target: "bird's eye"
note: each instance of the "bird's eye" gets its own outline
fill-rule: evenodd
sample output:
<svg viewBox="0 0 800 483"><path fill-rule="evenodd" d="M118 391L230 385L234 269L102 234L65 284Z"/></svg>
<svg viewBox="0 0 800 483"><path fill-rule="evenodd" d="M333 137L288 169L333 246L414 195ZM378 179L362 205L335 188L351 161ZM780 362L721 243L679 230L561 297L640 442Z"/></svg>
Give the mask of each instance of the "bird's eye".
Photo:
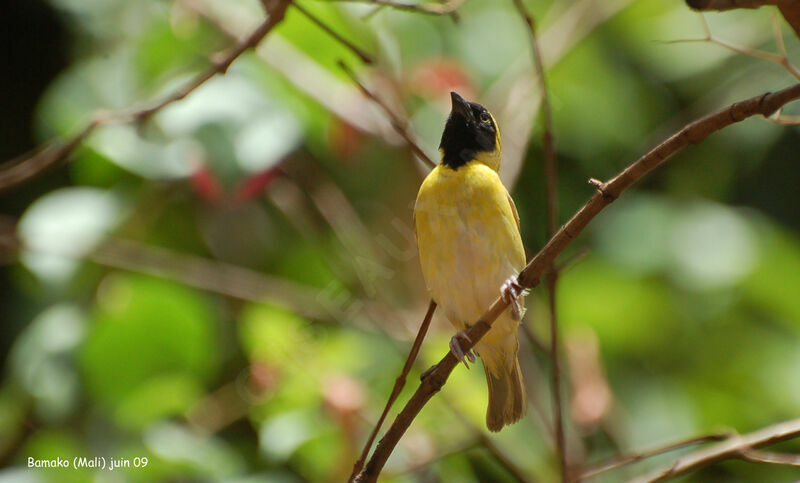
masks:
<svg viewBox="0 0 800 483"><path fill-rule="evenodd" d="M480 115L480 120L485 123L486 123L490 121L490 117L488 113L489 112L483 111Z"/></svg>

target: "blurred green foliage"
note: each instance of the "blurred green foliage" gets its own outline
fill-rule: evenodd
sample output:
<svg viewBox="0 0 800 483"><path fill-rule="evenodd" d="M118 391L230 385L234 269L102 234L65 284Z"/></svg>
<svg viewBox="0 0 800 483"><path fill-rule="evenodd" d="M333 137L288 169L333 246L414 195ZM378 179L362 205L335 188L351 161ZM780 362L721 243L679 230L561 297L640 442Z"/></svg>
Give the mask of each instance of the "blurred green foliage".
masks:
<svg viewBox="0 0 800 483"><path fill-rule="evenodd" d="M59 172L63 180L17 214L20 251L2 271L4 367L0 411L0 481L344 481L393 385L427 304L411 230L412 203L425 169L403 146L384 118L337 65L360 65L357 57L293 8L257 50L142 125L112 122L97 129ZM566 252L557 300L566 349L565 379L570 457L576 462L593 462L613 454L731 428L743 433L796 415L800 404L800 272L798 130L751 118L687 149L608 208ZM706 43L667 43L704 36L701 20L680 2L626 0L614 2L525 2L538 19L553 103L563 222L592 194L586 178L606 179L688 121L733 101L786 86L793 80L781 67ZM532 254L545 242L541 133L527 33L511 2L470 0L455 20L360 4L308 0L302 4L328 26L375 56L375 68L356 69L365 82L410 123L423 149L434 158L451 88L484 103L495 113L505 137L504 177L519 207L525 244ZM38 102L35 130L40 141L73 134L99 110L121 111L171 93L232 44L231 33L243 36L262 20L258 1L49 0L68 32L70 64L52 80ZM386 467L385 481L512 481L507 471L480 443L486 399L482 372L458 369L412 426ZM522 339L522 362L533 404L528 418L491 438L508 459L533 478L551 482L559 475L551 446L547 355ZM715 35L744 46L775 50L769 9L705 15ZM689 481L785 481L799 478L797 470L730 461L693 474ZM114 477L101 470L26 469L27 460L76 457L148 458L144 468L121 468ZM445 353L452 328L438 315L398 405L413 392L417 376ZM548 341L546 299L538 288L529 298L528 328L541 341ZM596 479L617 482L671 460L665 455ZM786 32L790 60L800 51L797 38ZM22 185L1 201L9 206L28 189Z"/></svg>

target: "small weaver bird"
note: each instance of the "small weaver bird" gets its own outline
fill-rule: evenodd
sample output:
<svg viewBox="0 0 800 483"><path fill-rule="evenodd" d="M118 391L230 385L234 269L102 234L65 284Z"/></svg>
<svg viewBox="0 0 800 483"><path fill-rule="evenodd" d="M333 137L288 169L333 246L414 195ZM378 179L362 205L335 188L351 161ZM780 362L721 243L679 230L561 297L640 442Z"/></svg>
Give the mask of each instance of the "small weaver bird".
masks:
<svg viewBox="0 0 800 483"><path fill-rule="evenodd" d="M452 109L445 126L440 145L441 161L427 176L420 187L414 210L415 226L423 276L432 297L458 331L449 344L454 355L469 368L465 358L475 363L475 355L461 349L461 340L468 340L465 331L478 319L497 297L499 291L510 306L496 320L489 331L474 347L483 362L489 395L486 422L489 431L498 431L504 426L518 421L527 411L526 397L518 359L518 327L524 308L521 297L525 294L515 278L525 265L525 254L521 237L517 210L511 197L498 176L501 157L501 137L495 118L480 104L468 101L451 91Z"/></svg>

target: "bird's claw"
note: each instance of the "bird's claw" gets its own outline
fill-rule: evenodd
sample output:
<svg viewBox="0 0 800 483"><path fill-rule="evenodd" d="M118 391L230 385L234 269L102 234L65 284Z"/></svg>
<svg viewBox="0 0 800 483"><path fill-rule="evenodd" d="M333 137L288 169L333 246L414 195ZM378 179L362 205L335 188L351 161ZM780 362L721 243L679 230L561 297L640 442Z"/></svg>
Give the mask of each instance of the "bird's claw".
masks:
<svg viewBox="0 0 800 483"><path fill-rule="evenodd" d="M505 301L511 306L512 318L515 320L521 320L522 313L518 298L523 295L524 289L518 282L516 276L510 276L501 287L500 291L504 301Z"/></svg>
<svg viewBox="0 0 800 483"><path fill-rule="evenodd" d="M470 350L464 351L461 347L460 339L464 339L467 343L471 343L471 339L467 336L466 332L462 330L457 332L451 339L449 345L451 351L458 361L463 363L468 370L469 366L464 356L472 363L476 363L476 359L474 353Z"/></svg>

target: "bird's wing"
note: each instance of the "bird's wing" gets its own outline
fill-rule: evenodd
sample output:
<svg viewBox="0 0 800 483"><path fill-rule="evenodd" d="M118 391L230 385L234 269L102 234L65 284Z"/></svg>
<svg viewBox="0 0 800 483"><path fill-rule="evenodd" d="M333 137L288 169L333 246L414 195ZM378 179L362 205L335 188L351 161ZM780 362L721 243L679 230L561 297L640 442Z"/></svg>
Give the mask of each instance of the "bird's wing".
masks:
<svg viewBox="0 0 800 483"><path fill-rule="evenodd" d="M510 193L507 192L507 198L509 202L518 231L519 232L521 233L520 223L520 219L514 202L512 197L511 197Z"/></svg>

